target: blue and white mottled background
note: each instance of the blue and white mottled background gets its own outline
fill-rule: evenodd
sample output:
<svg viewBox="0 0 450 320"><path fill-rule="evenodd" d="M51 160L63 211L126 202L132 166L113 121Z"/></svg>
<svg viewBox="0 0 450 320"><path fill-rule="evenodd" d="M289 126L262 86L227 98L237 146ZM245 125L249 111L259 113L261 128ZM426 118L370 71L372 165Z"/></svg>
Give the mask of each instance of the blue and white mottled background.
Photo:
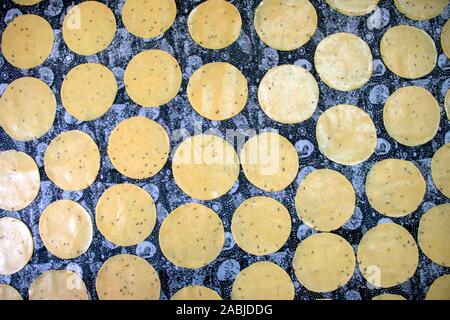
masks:
<svg viewBox="0 0 450 320"><path fill-rule="evenodd" d="M21 7L7 0L0 3L0 32L14 17L21 14L32 13L45 17L54 28L55 42L52 54L41 66L24 71L13 68L0 54L0 94L13 79L25 76L39 77L51 87L57 98L57 115L53 128L43 137L35 141L25 143L14 141L0 127L0 151L13 148L30 154L37 162L42 177L41 190L37 198L28 208L16 213L0 211L0 217L11 216L21 219L31 228L34 237L35 252L29 264L21 271L11 276L0 276L0 283L7 283L17 288L24 297L28 296L27 289L39 274L50 269L72 269L82 275L92 298L97 298L95 287L96 274L104 261L115 254L128 253L139 255L148 260L159 273L162 286L161 299L169 299L178 289L191 284L200 284L215 289L224 299L229 299L233 280L239 271L255 261L267 260L277 263L289 273L295 286L297 299L309 299L323 297L338 299L368 299L380 293L398 293L410 299L423 299L430 284L439 276L450 272L449 268L436 265L421 253L419 266L413 278L401 285L387 290L369 290L358 268L348 284L332 293L318 294L309 292L296 280L291 264L297 243L315 231L300 222L295 212L294 197L298 184L307 173L319 168L332 168L342 173L352 182L357 194L357 206L353 216L337 233L344 237L356 248L362 235L375 224L389 220L369 207L364 190L365 176L372 165L381 159L398 158L411 160L420 168L427 182L426 197L417 211L407 217L392 219L404 226L416 237L420 216L431 207L449 201L435 187L431 179L430 164L433 153L445 143L450 142L450 126L442 108L440 129L434 139L425 145L413 148L401 146L388 136L381 119L384 102L395 89L407 85L420 85L432 92L442 107L445 94L450 87L450 61L442 54L439 38L442 27L450 15L449 7L438 17L429 21L417 22L408 19L397 11L391 0L381 0L377 9L365 17L347 17L333 10L322 0L312 0L319 16L318 28L312 40L302 48L291 52L279 52L264 45L259 39L253 27L253 14L260 0L231 0L240 11L243 22L242 32L237 42L225 49L216 51L203 49L191 40L187 30L187 15L201 0L177 0L178 11L175 23L163 36L149 40L140 39L128 33L121 21L121 11L124 1L104 1L115 13L118 27L114 42L104 51L91 57L82 57L70 51L62 39L61 28L66 10L78 1L46 0L35 6ZM171 133L183 127L193 134L194 123L198 121L203 130L213 130L223 135L228 128L257 129L276 128L296 146L300 160L300 169L297 179L283 192L265 193L252 186L241 173L237 182L230 192L218 199L204 202L222 217L226 233L225 247L219 257L211 264L198 270L178 269L162 255L158 242L158 234L161 223L171 210L191 200L175 184L170 168L170 160L159 174L149 179L138 181L126 178L113 169L106 153L107 139L111 131L122 119L137 115L144 115L160 123ZM150 192L157 205L157 224L150 237L137 246L119 247L107 242L96 228L91 248L78 259L62 260L51 255L43 245L38 233L38 217L50 202L63 198L78 201L94 217L95 205L100 195L107 187L119 182L133 182ZM315 124L321 112L340 103L356 104L372 116L377 128L378 144L375 154L365 163L351 167L334 164L318 152L315 136ZM311 71L319 82L321 93L320 103L312 118L298 125L281 125L268 118L257 104L257 87L262 76L271 68L280 64L298 64ZM185 90L189 76L202 65L214 61L228 61L241 69L249 83L249 100L242 113L229 120L220 122L207 120L198 115L189 104ZM236 246L231 236L230 225L233 212L243 200L255 195L267 195L275 198L288 208L293 222L291 235L287 243L276 253L263 257L251 256ZM333 90L320 81L314 69L313 58L315 47L325 36L342 31L355 33L368 42L374 57L374 73L371 81L361 89L347 93ZM92 136L99 146L102 154L102 166L97 180L91 187L79 192L63 192L48 179L43 169L43 155L50 141L61 132L74 129L82 130ZM177 97L162 108L144 109L133 103L124 91L123 74L128 61L137 53L152 48L166 50L177 58L183 71L183 85ZM119 84L119 91L113 107L102 118L89 122L78 122L62 108L59 92L63 77L72 67L85 62L97 62L108 66L115 74ZM387 70L380 58L379 41L387 28L400 24L414 25L426 31L435 41L439 54L438 65L428 77L414 81L405 81Z"/></svg>

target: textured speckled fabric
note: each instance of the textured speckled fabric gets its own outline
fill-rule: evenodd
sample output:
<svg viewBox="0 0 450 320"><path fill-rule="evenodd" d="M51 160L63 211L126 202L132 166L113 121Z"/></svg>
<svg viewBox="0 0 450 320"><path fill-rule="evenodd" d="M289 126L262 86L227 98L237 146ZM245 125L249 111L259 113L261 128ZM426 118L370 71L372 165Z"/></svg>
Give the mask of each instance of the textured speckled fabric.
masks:
<svg viewBox="0 0 450 320"><path fill-rule="evenodd" d="M318 28L313 38L303 48L290 52L279 52L264 45L257 36L253 26L254 11L260 0L232 0L242 14L243 26L239 39L227 49L213 51L201 48L189 36L186 23L188 14L201 1L197 0L177 1L178 11L175 23L164 35L150 40L140 39L127 32L121 20L120 14L124 1L104 1L115 13L118 29L112 44L104 51L94 56L82 57L70 51L62 39L61 27L64 16L70 6L78 1L46 0L35 6L21 7L10 1L2 1L0 5L0 31L18 14L33 13L46 18L54 29L55 43L51 55L41 66L25 71L14 68L0 54L0 94L11 81L22 76L39 77L51 87L57 98L57 115L53 128L39 140L24 143L12 140L0 127L0 150L15 149L26 152L36 160L42 176L41 190L37 198L28 208L16 213L0 211L0 217L11 216L23 220L32 230L36 249L29 264L21 271L11 276L0 276L0 283L12 284L26 299L31 282L42 272L52 269L70 269L79 272L88 287L91 298L96 299L95 278L102 263L111 256L120 253L137 254L151 263L159 273L162 287L161 299L167 299L184 286L192 284L201 284L215 290L225 299L229 299L233 280L239 271L254 262L266 260L275 262L287 271L295 286L295 299L331 298L336 299L369 299L381 293L397 293L409 299L423 299L431 283L439 276L450 273L450 269L435 264L420 252L419 266L414 276L404 284L388 289L369 289L357 268L348 284L331 293L319 294L310 292L299 283L293 272L292 261L297 244L315 231L299 221L294 206L295 192L302 178L314 169L331 168L343 173L352 183L356 191L357 205L352 218L336 232L352 244L355 250L363 234L375 225L390 220L370 208L364 190L365 176L372 165L381 159L396 158L411 160L419 167L427 182L426 196L419 209L410 215L392 220L406 227L416 239L419 219L430 207L450 201L437 190L432 181L430 165L432 156L439 147L450 141L450 126L442 107L445 94L450 87L450 62L441 51L440 32L450 13L449 7L437 18L422 22L412 21L398 12L391 0L381 0L376 11L362 17L347 17L330 8L324 0L312 0L319 17ZM136 115L144 115L163 125L172 137L172 149L181 141L181 137L200 129L224 136L226 129L277 129L296 146L300 161L300 170L294 182L282 192L265 193L250 184L241 172L238 180L229 193L215 200L202 202L218 213L223 221L226 233L225 245L219 257L206 267L196 270L177 268L162 255L158 242L159 227L170 211L191 200L175 183L171 171L171 157L161 172L151 178L139 181L128 179L113 169L106 152L107 140L111 131L121 120ZM157 223L150 237L137 246L119 247L107 242L96 228L92 244L88 252L73 260L62 260L51 255L43 245L38 233L38 220L46 206L57 199L71 199L80 203L94 217L97 200L107 187L119 182L132 182L150 192L157 204ZM357 166L344 166L331 162L318 151L315 135L315 127L318 117L324 110L341 103L355 104L369 113L373 118L377 129L378 143L375 154L367 161ZM262 111L257 102L257 89L260 80L269 69L279 64L298 64L311 71L320 84L320 103L312 118L298 125L282 125L271 120ZM189 104L186 94L186 85L191 74L202 65L213 61L227 61L238 67L249 81L249 100L244 110L232 119L220 122L210 121L199 116ZM230 228L232 214L242 201L255 195L268 195L283 203L288 209L292 218L292 230L289 240L277 253L262 257L251 256L236 246L232 238ZM433 94L441 105L441 121L439 131L432 141L422 146L413 148L401 146L388 136L382 121L383 104L395 89L411 84L423 86ZM325 36L342 31L354 33L368 42L374 58L374 72L370 81L363 88L347 93L331 89L320 81L314 68L313 57L316 46ZM99 146L102 157L101 170L95 184L81 192L64 192L50 181L43 170L43 155L50 141L61 132L73 129L81 130L92 136ZM131 101L124 90L123 75L128 61L139 52L152 47L168 51L179 61L183 74L182 88L175 99L160 108L142 108ZM105 115L95 121L78 122L62 108L59 92L64 75L73 67L83 62L97 62L105 65L113 71L118 81L119 91L113 106ZM401 24L414 25L424 30L434 39L439 55L437 68L427 77L413 81L401 79L386 69L381 60L379 47L380 39L388 28Z"/></svg>

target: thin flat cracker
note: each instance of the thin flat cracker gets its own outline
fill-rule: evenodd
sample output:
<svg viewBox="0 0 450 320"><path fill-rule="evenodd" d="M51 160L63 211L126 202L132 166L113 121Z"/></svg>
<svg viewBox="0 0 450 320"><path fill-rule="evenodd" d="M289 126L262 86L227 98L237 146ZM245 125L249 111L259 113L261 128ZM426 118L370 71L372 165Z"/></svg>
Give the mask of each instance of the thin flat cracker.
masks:
<svg viewBox="0 0 450 320"><path fill-rule="evenodd" d="M156 222L156 208L152 197L143 189L135 185L125 183L115 185L107 189L101 196L96 207L96 223L97 227L107 240L117 245L124 246L129 246L138 244L144 240L151 234Z"/></svg>
<svg viewBox="0 0 450 320"><path fill-rule="evenodd" d="M376 301L379 300L390 300L388 301L397 300L407 300L403 296L395 294L382 294L374 297L371 299Z"/></svg>
<svg viewBox="0 0 450 320"><path fill-rule="evenodd" d="M72 270L50 270L44 272L36 278L29 289L29 300L89 300L89 295L85 284L80 276Z"/></svg>
<svg viewBox="0 0 450 320"><path fill-rule="evenodd" d="M206 266L217 258L222 250L224 243L224 228L220 218L214 211L203 205L198 203L189 203L181 206L174 210L166 217L161 226L159 234L159 241L162 252L167 259L177 266L185 268L197 269Z"/></svg>
<svg viewBox="0 0 450 320"><path fill-rule="evenodd" d="M366 194L370 204L374 209L383 214L390 217L402 217L412 213L418 208L424 197L426 189L426 182L419 169L411 162L405 160L393 159L387 159L376 163L367 174L365 186Z"/></svg>
<svg viewBox="0 0 450 320"><path fill-rule="evenodd" d="M336 171L328 169L319 169L308 174L301 182L298 188L295 198L295 204L297 213L300 219L306 224L311 227L321 231L330 231L338 229L348 221L354 212L356 198L354 189L352 185L345 176Z"/></svg>
<svg viewBox="0 0 450 320"><path fill-rule="evenodd" d="M403 227L394 223L384 223L376 226L365 233L359 244L357 254L357 259L360 271L369 284L375 287L387 288L402 284L412 277L416 270L418 265L418 250L414 239L408 231Z"/></svg>
<svg viewBox="0 0 450 320"><path fill-rule="evenodd" d="M231 223L231 230L235 241L240 248L249 253L254 255L261 256L273 253L279 250L286 243L291 231L291 218L289 212L282 204L274 199L268 197L258 196L246 200L239 205L234 214Z"/></svg>
<svg viewBox="0 0 450 320"><path fill-rule="evenodd" d="M187 88L187 94L190 103L197 112L204 117L211 120L226 120L240 113L246 104L248 96L248 87L246 79L239 69L229 63L223 62L216 62L206 64L194 72L190 78Z"/></svg>
<svg viewBox="0 0 450 320"><path fill-rule="evenodd" d="M409 18L413 20L419 20L417 21L428 20L434 18L441 14L447 6L450 0L393 0L398 10Z"/></svg>
<svg viewBox="0 0 450 320"><path fill-rule="evenodd" d="M28 69L33 68L41 64L47 59L51 52L53 47L54 37L53 31L49 23L41 17L33 14L24 14L16 17L6 27L2 35L2 42L1 46L3 55L7 61L17 68L24 69Z"/></svg>
<svg viewBox="0 0 450 320"><path fill-rule="evenodd" d="M441 39L441 46L445 55L446 55L449 60L450 58L450 20L447 20L447 21L442 29L441 34L440 41Z"/></svg>
<svg viewBox="0 0 450 320"><path fill-rule="evenodd" d="M321 153L331 160L338 163L346 165L354 165L365 161L370 158L376 148L377 140L376 128L370 116L360 108L352 105L339 105L328 109L318 119L316 130L316 136L319 149Z"/></svg>
<svg viewBox="0 0 450 320"><path fill-rule="evenodd" d="M377 6L379 0L326 0L327 3L333 8L343 14L350 16L362 16L367 14L373 11Z"/></svg>
<svg viewBox="0 0 450 320"><path fill-rule="evenodd" d="M450 143L448 143L437 150L433 156L431 164L431 172L433 181L438 190L439 190L448 198L450 198Z"/></svg>
<svg viewBox="0 0 450 320"><path fill-rule="evenodd" d="M160 298L161 286L158 274L154 267L144 259L135 255L125 254L119 254L108 259L102 266L97 274L96 283L96 290L100 300L157 300Z"/></svg>
<svg viewBox="0 0 450 320"><path fill-rule="evenodd" d="M18 211L24 209L34 201L40 190L40 175L39 170L34 160L26 154L15 150L9 150L0 153L0 209L11 211Z"/></svg>
<svg viewBox="0 0 450 320"><path fill-rule="evenodd" d="M86 63L78 65L69 71L69 72L64 78L61 88L61 98L63 106L72 116L81 121L88 121L96 119L100 117L108 111L115 99L118 88L114 74L106 67L100 64L94 63Z"/></svg>
<svg viewBox="0 0 450 320"><path fill-rule="evenodd" d="M284 270L276 264L266 261L257 262L243 269L236 277L233 283L231 295L232 300L294 300L294 287L291 279L285 270Z"/></svg>
<svg viewBox="0 0 450 320"><path fill-rule="evenodd" d="M255 30L262 41L267 45L272 48L283 51L290 51L301 47L309 41L316 31L318 19L316 11L313 5L307 0L262 0L255 11L254 24Z"/></svg>
<svg viewBox="0 0 450 320"><path fill-rule="evenodd" d="M240 156L242 167L246 178L255 186L265 191L272 192L281 191L290 185L297 175L299 168L299 164L298 155L294 147L289 140L279 134L272 132L265 132L249 139L244 145L241 151Z"/></svg>
<svg viewBox="0 0 450 320"><path fill-rule="evenodd" d="M443 275L435 280L430 286L426 295L425 299L428 300L450 300L450 275Z"/></svg>
<svg viewBox="0 0 450 320"><path fill-rule="evenodd" d="M20 5L29 6L36 4L44 0L11 0L14 2Z"/></svg>
<svg viewBox="0 0 450 320"><path fill-rule="evenodd" d="M4 284L0 284L0 301L13 300L23 300L23 298L19 292L13 287L9 285Z"/></svg>
<svg viewBox="0 0 450 320"><path fill-rule="evenodd" d="M51 89L42 81L38 79L30 77L24 77L15 80L8 85L0 99L0 123L6 133L16 140L21 141L29 141L40 138L49 131L53 124L56 113L56 99Z"/></svg>
<svg viewBox="0 0 450 320"><path fill-rule="evenodd" d="M316 80L307 70L299 66L293 65L282 65L273 68L266 73L260 83L258 90L258 101L263 111L272 119L278 122L286 124L295 124L309 119L313 114L317 107L319 100L319 88Z"/></svg>
<svg viewBox="0 0 450 320"><path fill-rule="evenodd" d="M127 93L134 102L144 107L158 107L171 101L177 94L180 89L182 78L181 70L177 61L173 56L166 52L161 50L146 50L133 57L126 67L124 75L124 80Z"/></svg>
<svg viewBox="0 0 450 320"><path fill-rule="evenodd" d="M232 3L222 0L207 0L202 3L192 10L188 17L187 23L189 32L193 40L201 46L208 49L222 49L229 46L239 38L242 22L240 14L236 7Z"/></svg>
<svg viewBox="0 0 450 320"><path fill-rule="evenodd" d="M213 135L201 134L186 138L178 147L173 157L172 164L172 169L175 181L182 190L191 197L202 200L209 200L217 198L223 195L229 191L237 180L239 173L239 161L236 153L232 145L223 139Z"/></svg>
<svg viewBox="0 0 450 320"><path fill-rule="evenodd" d="M206 287L198 285L192 285L183 288L176 292L171 298L171 300L222 300L219 294L215 291Z"/></svg>
<svg viewBox="0 0 450 320"><path fill-rule="evenodd" d="M91 218L84 208L76 202L69 200L59 200L50 204L43 212L39 220L39 234L46 248L54 255L62 259L72 259L78 257L87 251L91 243L93 235L93 228Z"/></svg>
<svg viewBox="0 0 450 320"><path fill-rule="evenodd" d="M450 122L450 90L448 90L445 97L444 106L445 111L446 111L447 118Z"/></svg>
<svg viewBox="0 0 450 320"><path fill-rule="evenodd" d="M170 147L170 143L168 135L166 131L159 123L142 116L128 118L116 126L111 133L108 142L107 153L115 169L125 176L136 179L143 179L151 177L157 174L164 166L168 158Z"/></svg>
<svg viewBox="0 0 450 320"><path fill-rule="evenodd" d="M418 146L426 143L433 139L439 129L440 119L440 109L439 104L429 91L419 86L407 86L399 89L392 94L386 101L383 112L383 121L386 129L390 136L400 143L407 146Z"/></svg>

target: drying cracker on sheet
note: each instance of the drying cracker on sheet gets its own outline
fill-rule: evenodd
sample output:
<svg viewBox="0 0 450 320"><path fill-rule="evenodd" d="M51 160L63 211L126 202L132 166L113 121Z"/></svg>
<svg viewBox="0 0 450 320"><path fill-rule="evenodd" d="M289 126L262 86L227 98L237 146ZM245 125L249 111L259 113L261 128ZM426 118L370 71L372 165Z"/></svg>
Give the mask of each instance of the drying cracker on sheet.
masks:
<svg viewBox="0 0 450 320"><path fill-rule="evenodd" d="M450 90L447 90L446 97L445 95L444 108L446 112L447 118L450 122Z"/></svg>
<svg viewBox="0 0 450 320"><path fill-rule="evenodd" d="M336 10L343 14L350 16L362 16L367 14L371 12L376 9L378 2L381 0L326 0L329 5Z"/></svg>
<svg viewBox="0 0 450 320"><path fill-rule="evenodd" d="M36 4L44 0L11 0L14 2L20 5L29 6Z"/></svg>
<svg viewBox="0 0 450 320"><path fill-rule="evenodd" d="M447 6L450 0L394 0L395 5L400 12L405 15L409 18L413 20L428 20L436 17L442 13Z"/></svg>
<svg viewBox="0 0 450 320"><path fill-rule="evenodd" d="M13 287L9 285L5 284L0 284L0 301L13 300L23 300L23 298L19 292Z"/></svg>
<svg viewBox="0 0 450 320"><path fill-rule="evenodd" d="M171 300L222 300L222 299L217 292L209 288L203 286L197 285L192 285L183 288L176 292L171 298Z"/></svg>
<svg viewBox="0 0 450 320"><path fill-rule="evenodd" d="M450 198L450 143L448 143L438 149L433 156L431 164L431 168L432 178L434 183L439 190L448 198Z"/></svg>
<svg viewBox="0 0 450 320"><path fill-rule="evenodd" d="M382 295L378 295L372 298L372 300L407 300L403 296L395 294L380 294Z"/></svg>
<svg viewBox="0 0 450 320"><path fill-rule="evenodd" d="M440 38L441 42L441 46L445 55L446 55L449 60L450 58L450 20L447 20L441 31L441 36Z"/></svg>
<svg viewBox="0 0 450 320"><path fill-rule="evenodd" d="M430 286L426 295L426 300L450 300L450 275L443 275L435 280Z"/></svg>
<svg viewBox="0 0 450 320"><path fill-rule="evenodd" d="M89 300L89 295L85 284L80 276L72 270L50 270L44 272L36 278L29 289L29 300Z"/></svg>

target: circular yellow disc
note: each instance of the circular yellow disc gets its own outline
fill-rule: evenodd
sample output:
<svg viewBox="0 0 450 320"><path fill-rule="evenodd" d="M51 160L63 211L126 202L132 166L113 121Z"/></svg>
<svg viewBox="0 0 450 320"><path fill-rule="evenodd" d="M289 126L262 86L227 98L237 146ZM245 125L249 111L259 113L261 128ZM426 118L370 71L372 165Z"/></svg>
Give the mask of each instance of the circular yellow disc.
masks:
<svg viewBox="0 0 450 320"><path fill-rule="evenodd" d="M325 0L329 5L336 10L345 15L352 16L362 16L367 14L371 12L375 9L377 5L380 0Z"/></svg>
<svg viewBox="0 0 450 320"><path fill-rule="evenodd" d="M62 133L52 140L45 152L44 159L44 165L47 176L58 186L63 190L76 191L84 189L90 186L95 180L98 174L100 167L100 153L98 147L92 138L87 134L81 131L76 130L68 131Z"/></svg>
<svg viewBox="0 0 450 320"><path fill-rule="evenodd" d="M146 50L133 57L127 66L124 75L124 80L127 93L134 102L144 107L158 107L171 101L177 94L180 89L182 78L181 69L176 59L167 52L159 50Z"/></svg>
<svg viewBox="0 0 450 320"><path fill-rule="evenodd" d="M168 158L168 154L170 149L170 142L166 131L159 123L142 116L137 116L124 120L116 126L109 137L107 151L114 168L124 175L131 178L138 179L143 179L151 177L157 174L164 166Z"/></svg>
<svg viewBox="0 0 450 320"><path fill-rule="evenodd" d="M263 111L272 119L281 123L290 124L298 123L308 119L312 116L317 107L319 99L319 87L314 77L306 70L300 66L292 65L282 65L273 68L267 72L261 81L258 90L258 100Z"/></svg>
<svg viewBox="0 0 450 320"><path fill-rule="evenodd" d="M36 4L42 1L43 0L14 0L12 1L20 5L28 6Z"/></svg>
<svg viewBox="0 0 450 320"><path fill-rule="evenodd" d="M196 285L192 285L183 288L176 292L171 298L171 300L222 300L219 294L213 290L203 286Z"/></svg>
<svg viewBox="0 0 450 320"><path fill-rule="evenodd" d="M338 229L348 221L354 212L356 199L354 189L352 185L345 176L336 171L329 169L320 169L312 172L305 177L301 182L298 188L295 198L295 204L297 213L300 219L306 224L311 227L321 231L330 231Z"/></svg>
<svg viewBox="0 0 450 320"><path fill-rule="evenodd" d="M54 37L53 31L49 23L40 16L32 14L24 14L16 17L8 24L2 35L2 42L1 46L2 52L6 60L14 66L21 69L29 69L37 66L41 64L47 59L51 52L53 47Z"/></svg>
<svg viewBox="0 0 450 320"><path fill-rule="evenodd" d="M424 31L415 27L402 25L390 28L384 35L381 41L380 48L382 59L386 66L394 73L402 78L411 79L417 79L426 76L435 68L437 59L437 51L433 39Z"/></svg>
<svg viewBox="0 0 450 320"><path fill-rule="evenodd" d="M255 11L254 24L255 30L262 41L267 45L272 48L283 51L290 51L301 47L310 40L316 31L318 19L316 11L313 5L307 0L262 0Z"/></svg>
<svg viewBox="0 0 450 320"><path fill-rule="evenodd" d="M26 154L15 150L9 150L0 153L0 209L11 211L18 211L25 208L33 202L39 192L40 186L40 176L38 168L36 164L32 158Z"/></svg>
<svg viewBox="0 0 450 320"><path fill-rule="evenodd" d="M232 300L294 300L294 286L291 279L284 269L283 269L276 264L266 261L262 261L260 262L256 262L242 270L235 278L232 288L231 296Z"/></svg>
<svg viewBox="0 0 450 320"><path fill-rule="evenodd" d="M222 250L224 243L224 228L221 220L215 212L202 204L196 203L189 203L181 206L174 210L166 217L161 226L159 236L159 241L161 249L165 257L175 265L185 268L197 269L206 266L217 258Z"/></svg>
<svg viewBox="0 0 450 320"><path fill-rule="evenodd" d="M15 80L8 85L0 99L0 123L6 133L16 140L23 141L30 141L42 137L52 127L56 113L56 100L54 95L50 88L42 81L38 79L30 77L24 77Z"/></svg>
<svg viewBox="0 0 450 320"><path fill-rule="evenodd" d="M319 233L308 237L299 244L296 250L293 262L293 268L296 276L300 283L310 291L319 292L326 292L333 291L346 284L350 279L353 274L355 267L355 256L352 246L343 238L337 235L330 233Z"/></svg>
<svg viewBox="0 0 450 320"><path fill-rule="evenodd" d="M73 271L69 270L49 270L51 271L46 271L36 278L29 289L29 300L89 300L89 297L86 286L81 277Z"/></svg>
<svg viewBox="0 0 450 320"><path fill-rule="evenodd" d="M447 144L439 148L433 156L431 164L432 179L437 188L448 198L450 198L450 165L449 167L450 161L450 143Z"/></svg>
<svg viewBox="0 0 450 320"><path fill-rule="evenodd" d="M23 300L23 298L19 292L13 287L5 284L0 284L0 301L13 300Z"/></svg>
<svg viewBox="0 0 450 320"><path fill-rule="evenodd" d="M207 0L196 7L189 15L187 22L190 35L194 41L204 48L211 49L222 49L234 43L239 37L241 29L242 23L241 17L239 12L235 6L229 2L222 0Z"/></svg>
<svg viewBox="0 0 450 320"><path fill-rule="evenodd" d="M291 218L287 209L279 202L271 198L262 196L257 196L246 200L237 208L232 218L231 227L233 238L239 247L251 254L261 256L273 253L279 250L286 243L291 231Z"/></svg>
<svg viewBox="0 0 450 320"><path fill-rule="evenodd" d="M299 164L298 155L294 147L289 140L279 134L272 132L264 132L249 139L244 145L241 151L240 157L244 173L247 179L255 186L265 191L272 192L281 191L291 184L297 175L299 168Z"/></svg>
<svg viewBox="0 0 450 320"><path fill-rule="evenodd" d="M87 56L95 54L102 51L108 47L112 41L116 32L116 23L114 13L103 3L96 1L85 1L76 5L69 10L64 18L62 30L63 38L69 49L78 54Z"/></svg>
<svg viewBox="0 0 450 320"><path fill-rule="evenodd" d="M187 91L188 98L190 103L197 112L204 117L211 120L226 120L240 113L245 106L248 96L248 90L247 81L243 74L234 66L225 62L214 62L203 66L193 73L189 80Z"/></svg>
<svg viewBox="0 0 450 320"><path fill-rule="evenodd" d="M84 208L76 202L69 200L59 200L50 204L43 212L39 220L39 234L46 248L54 255L62 259L72 259L78 257L87 251L91 243L93 235L93 228L91 218Z"/></svg>
<svg viewBox="0 0 450 320"><path fill-rule="evenodd" d="M399 89L390 96L386 102L383 112L383 121L386 129L390 136L403 145L412 146L417 146L428 142L434 137L438 130L440 121L440 108L438 103L431 93L422 87L416 86L407 86Z"/></svg>
<svg viewBox="0 0 450 320"><path fill-rule="evenodd" d="M435 280L431 285L426 295L426 300L450 300L450 275L447 274L440 277Z"/></svg>
<svg viewBox="0 0 450 320"><path fill-rule="evenodd" d="M450 248L450 203L440 205L436 206L427 211L421 218L419 226L418 237L418 243L423 253L434 262L443 266L450 267L450 251L447 249Z"/></svg>
<svg viewBox="0 0 450 320"><path fill-rule="evenodd" d="M175 19L177 10L175 0L149 0L145 1L137 0L126 0L126 1L122 9L122 20L125 26L130 33L136 36L144 38L152 38L160 35L169 29L172 25Z"/></svg>
<svg viewBox="0 0 450 320"><path fill-rule="evenodd" d="M209 200L217 198L228 192L237 180L239 173L239 161L236 153L232 145L223 139L213 135L201 134L186 138L178 147L173 157L172 165L172 169L175 181L180 188L191 197L202 200Z"/></svg>
<svg viewBox="0 0 450 320"><path fill-rule="evenodd" d="M388 288L401 284L408 280L415 272L418 265L418 250L414 239L408 231L403 227L394 223L385 223L376 226L365 233L358 246L357 257L359 268L366 281L375 287Z"/></svg>
<svg viewBox="0 0 450 320"><path fill-rule="evenodd" d="M69 71L69 72L64 78L61 89L61 99L64 107L72 116L81 121L88 121L96 119L100 117L108 111L115 99L118 88L114 74L106 67L100 64L94 63L86 63L78 65Z"/></svg>
<svg viewBox="0 0 450 320"><path fill-rule="evenodd" d="M350 91L361 87L369 81L372 75L373 61L371 51L367 43L359 37L349 33L337 33L329 36L322 40L317 47L314 58L314 63L317 71L320 77L326 84L332 88L343 91Z"/></svg>
<svg viewBox="0 0 450 320"><path fill-rule="evenodd" d="M413 212L418 208L424 197L426 189L426 183L419 169L411 162L405 160L393 159L387 159L378 162L371 168L367 175L365 185L366 194L370 204L375 210L387 216L394 217L403 217Z"/></svg>
<svg viewBox="0 0 450 320"><path fill-rule="evenodd" d="M372 300L406 300L403 296L395 294L380 294L382 295L378 295L372 298Z"/></svg>
<svg viewBox="0 0 450 320"><path fill-rule="evenodd" d="M377 142L376 128L370 116L360 108L352 105L340 105L330 108L322 113L318 120L316 130L316 136L319 149L321 153L331 160L338 163L346 165L354 165L369 159L375 150Z"/></svg>
<svg viewBox="0 0 450 320"><path fill-rule="evenodd" d="M96 290L100 300L158 300L160 297L161 286L158 274L151 264L144 259L135 255L125 254L120 254L112 257L105 261L98 273L96 281Z"/></svg>
<svg viewBox="0 0 450 320"><path fill-rule="evenodd" d="M129 246L138 244L147 238L152 232L156 222L156 208L152 197L144 189L132 184L117 184L107 189L101 196L96 207L96 223L97 227L107 240L117 245L124 246Z"/></svg>
<svg viewBox="0 0 450 320"><path fill-rule="evenodd" d="M448 90L446 94L444 104L444 108L446 112L447 116L447 118L450 122L450 90Z"/></svg>
<svg viewBox="0 0 450 320"><path fill-rule="evenodd" d="M442 29L441 34L440 41L441 39L441 46L446 56L450 59L450 19L447 21Z"/></svg>
<svg viewBox="0 0 450 320"><path fill-rule="evenodd" d="M396 6L398 10L409 18L413 20L428 20L436 17L442 13L447 6L450 0L394 0Z"/></svg>

